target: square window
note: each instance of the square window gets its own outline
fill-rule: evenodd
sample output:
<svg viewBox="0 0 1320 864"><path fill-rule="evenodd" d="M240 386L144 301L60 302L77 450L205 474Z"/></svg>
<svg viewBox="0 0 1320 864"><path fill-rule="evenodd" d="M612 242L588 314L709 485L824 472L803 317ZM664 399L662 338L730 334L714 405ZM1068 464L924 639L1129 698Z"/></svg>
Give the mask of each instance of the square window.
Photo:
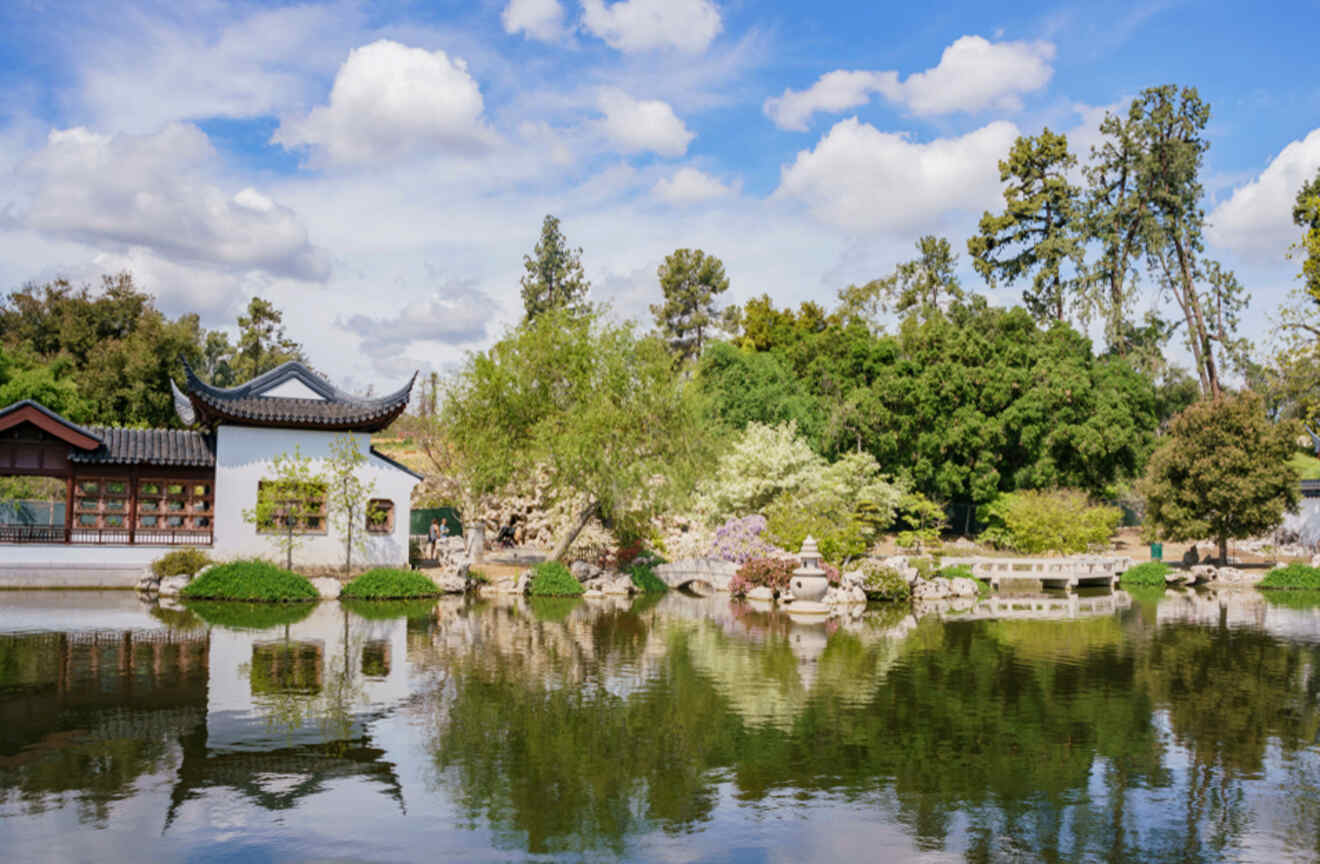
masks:
<svg viewBox="0 0 1320 864"><path fill-rule="evenodd" d="M139 522L140 526L146 528L155 528L158 524L159 517L152 515L145 515L140 517Z"/></svg>
<svg viewBox="0 0 1320 864"><path fill-rule="evenodd" d="M371 499L368 503L366 514L366 527L369 532L376 533L388 533L392 531L394 526L394 502L388 499Z"/></svg>

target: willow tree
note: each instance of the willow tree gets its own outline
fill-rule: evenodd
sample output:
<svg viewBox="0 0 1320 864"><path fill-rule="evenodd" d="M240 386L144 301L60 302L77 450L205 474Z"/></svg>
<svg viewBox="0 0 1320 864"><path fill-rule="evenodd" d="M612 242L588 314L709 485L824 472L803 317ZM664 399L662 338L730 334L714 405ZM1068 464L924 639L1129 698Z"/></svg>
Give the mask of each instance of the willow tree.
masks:
<svg viewBox="0 0 1320 864"><path fill-rule="evenodd" d="M999 162L1005 208L1001 214L983 213L977 234L970 238L967 245L976 271L992 285L1001 279L1010 284L1029 275L1032 279L1031 289L1023 292L1024 304L1037 320L1065 320L1066 306L1080 293L1085 254L1081 218L1081 191L1068 179L1068 173L1076 164L1076 159L1068 150L1066 135L1053 133L1046 127L1038 137L1019 137L1011 148L1008 159ZM1064 266L1071 263L1071 272Z"/></svg>
<svg viewBox="0 0 1320 864"><path fill-rule="evenodd" d="M441 416L455 460L471 484L468 498L500 490L516 478L543 471L548 476L551 498L577 501L575 518L558 540L551 558L560 559L594 515L621 533L637 532L655 511L691 485L706 454L701 416L691 385L675 374L669 349L659 338L638 336L630 325L611 324L594 315L554 308L526 322L487 351L470 355L446 394Z"/></svg>

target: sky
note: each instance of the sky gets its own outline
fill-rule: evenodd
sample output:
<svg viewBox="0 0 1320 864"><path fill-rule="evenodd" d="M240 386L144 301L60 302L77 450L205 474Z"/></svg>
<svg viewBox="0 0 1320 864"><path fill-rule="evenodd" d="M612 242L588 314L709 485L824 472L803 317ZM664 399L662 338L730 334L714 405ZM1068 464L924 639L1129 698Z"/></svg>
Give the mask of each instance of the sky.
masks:
<svg viewBox="0 0 1320 864"><path fill-rule="evenodd" d="M1015 302L1021 286L988 289L969 267L965 246L982 211L1003 208L997 164L1017 136L1060 131L1084 161L1106 110L1121 111L1143 88L1168 83L1195 86L1212 108L1205 165L1207 254L1234 269L1253 297L1243 330L1263 348L1300 267L1285 254L1300 235L1289 215L1297 189L1320 168L1320 4L1131 3L907 4L722 0L500 0L271 3L174 0L135 3L8 0L0 6L0 290L60 277L96 284L101 274L129 270L168 315L196 312L207 327L230 327L250 296L273 299L313 364L343 386L385 393L417 369L447 371L503 335L522 315L518 280L547 213L558 216L570 245L581 249L594 300L608 302L614 316L652 326L659 263L677 247L700 248L724 261L731 283L727 303L769 294L779 305L832 304L840 287L890 273L924 233L947 235L959 251L963 283L1001 303Z"/></svg>

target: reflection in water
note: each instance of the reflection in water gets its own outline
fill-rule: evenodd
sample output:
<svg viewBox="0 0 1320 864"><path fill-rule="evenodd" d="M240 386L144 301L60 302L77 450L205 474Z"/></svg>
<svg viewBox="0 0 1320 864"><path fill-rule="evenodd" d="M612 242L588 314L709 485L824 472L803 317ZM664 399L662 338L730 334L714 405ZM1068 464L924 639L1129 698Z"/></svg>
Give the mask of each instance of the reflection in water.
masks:
<svg viewBox="0 0 1320 864"><path fill-rule="evenodd" d="M1083 604L1041 599L1032 618L1022 604L950 606L919 618L906 608L878 607L859 617L803 627L770 608L676 595L546 604L516 598L379 606L324 603L299 609L296 618L267 609L154 610L132 629L0 634L0 840L7 849L37 848L44 818L73 814L65 835L117 825L139 809L155 816L131 857L190 858L202 851L257 857L433 858L442 849L464 859L527 852L579 856L762 858L777 847L792 857L839 857L844 849L903 857L960 857L966 860L1159 861L1316 860L1320 843L1320 606L1276 603L1261 596L1172 592L1104 597Z"/></svg>

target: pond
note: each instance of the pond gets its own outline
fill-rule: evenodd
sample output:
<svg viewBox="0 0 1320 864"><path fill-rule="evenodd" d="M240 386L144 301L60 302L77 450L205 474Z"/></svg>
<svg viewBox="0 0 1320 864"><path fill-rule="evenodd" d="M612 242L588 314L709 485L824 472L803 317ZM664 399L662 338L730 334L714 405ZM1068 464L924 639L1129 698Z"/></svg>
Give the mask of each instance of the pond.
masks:
<svg viewBox="0 0 1320 864"><path fill-rule="evenodd" d="M1221 595L1175 592L944 607L923 613L879 606L829 625L798 625L774 610L679 594L602 601L448 600L413 604L155 608L121 592L6 592L0 596L0 844L5 860L493 860L795 861L840 859L940 861L1317 861L1320 849L1320 606L1308 600L1277 604L1256 593Z"/></svg>

